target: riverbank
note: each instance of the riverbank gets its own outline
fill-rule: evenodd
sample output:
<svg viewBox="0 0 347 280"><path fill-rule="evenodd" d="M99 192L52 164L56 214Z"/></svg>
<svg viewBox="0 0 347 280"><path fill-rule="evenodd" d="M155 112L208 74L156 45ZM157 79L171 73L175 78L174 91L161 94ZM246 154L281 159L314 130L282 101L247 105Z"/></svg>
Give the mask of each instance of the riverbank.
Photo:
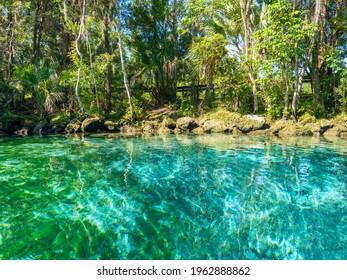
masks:
<svg viewBox="0 0 347 280"><path fill-rule="evenodd" d="M273 121L264 116L254 115L243 115L233 112L222 110L217 112L209 113L196 117L180 117L177 111L166 108L151 111L144 121L133 124L129 121L124 119L117 121L105 119L95 116L89 116L82 120L73 119L71 121L63 117L52 118L49 122L34 123L29 125L18 122L14 122L13 127L9 126L4 129L0 127L0 136L18 135L23 136L27 136L34 135L38 136L56 134L97 133L113 133L117 132L126 133L136 133L157 134L161 135L170 134L192 133L194 134L217 133L224 133L236 135L244 134L255 135L273 135L281 137L294 136L314 136L337 137L347 138L347 114L341 114L332 119L317 119L307 114L301 116L297 122L289 119L284 119Z"/></svg>

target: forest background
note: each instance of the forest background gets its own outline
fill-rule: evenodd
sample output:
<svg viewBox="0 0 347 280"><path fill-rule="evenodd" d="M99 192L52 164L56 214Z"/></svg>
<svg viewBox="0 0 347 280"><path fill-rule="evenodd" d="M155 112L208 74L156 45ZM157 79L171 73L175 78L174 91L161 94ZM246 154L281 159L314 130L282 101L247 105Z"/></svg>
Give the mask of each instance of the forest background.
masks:
<svg viewBox="0 0 347 280"><path fill-rule="evenodd" d="M347 0L269 0L265 1L243 0L18 0L2 0L0 6L0 130L20 122L38 122L51 119L62 115L70 119L96 115L115 120L125 119L132 123L141 122L150 110L164 106L170 106L178 110L180 116L195 116L207 112L223 109L244 114L263 114L272 119L289 118L295 119L306 113L318 118L328 118L347 111L347 43Z"/></svg>

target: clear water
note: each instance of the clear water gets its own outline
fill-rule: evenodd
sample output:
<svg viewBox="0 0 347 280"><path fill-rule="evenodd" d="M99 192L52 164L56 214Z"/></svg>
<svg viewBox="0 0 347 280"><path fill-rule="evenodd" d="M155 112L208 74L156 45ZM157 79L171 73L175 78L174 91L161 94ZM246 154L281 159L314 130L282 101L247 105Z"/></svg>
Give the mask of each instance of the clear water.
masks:
<svg viewBox="0 0 347 280"><path fill-rule="evenodd" d="M0 259L274 259L347 259L347 140L341 140L337 143L311 138L299 138L285 143L274 139L212 135L194 136L180 135L160 137L124 137L120 136L77 138L54 137L42 138L0 138Z"/></svg>

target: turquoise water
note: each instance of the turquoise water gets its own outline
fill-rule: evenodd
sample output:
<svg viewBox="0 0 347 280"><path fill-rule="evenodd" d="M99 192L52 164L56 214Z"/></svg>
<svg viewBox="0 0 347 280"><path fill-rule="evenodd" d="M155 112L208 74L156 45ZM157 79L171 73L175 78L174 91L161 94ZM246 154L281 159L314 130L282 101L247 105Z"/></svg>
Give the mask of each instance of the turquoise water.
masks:
<svg viewBox="0 0 347 280"><path fill-rule="evenodd" d="M278 139L235 137L226 135L129 137L119 136L75 138L58 137L36 138L0 138L0 259L343 259L347 258L347 141L332 142L311 138L298 138L284 142Z"/></svg>

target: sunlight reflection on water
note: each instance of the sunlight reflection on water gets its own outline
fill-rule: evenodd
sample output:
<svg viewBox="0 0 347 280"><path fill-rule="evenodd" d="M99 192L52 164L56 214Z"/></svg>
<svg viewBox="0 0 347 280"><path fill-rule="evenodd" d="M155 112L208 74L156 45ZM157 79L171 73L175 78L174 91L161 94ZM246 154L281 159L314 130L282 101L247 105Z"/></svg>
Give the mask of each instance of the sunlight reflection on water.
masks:
<svg viewBox="0 0 347 280"><path fill-rule="evenodd" d="M314 138L277 139L240 137L225 135L131 137L109 136L105 138L99 137L72 138L58 137L36 138L3 138L0 145L0 258L5 259L276 259L347 259L347 141L339 139L336 143Z"/></svg>

